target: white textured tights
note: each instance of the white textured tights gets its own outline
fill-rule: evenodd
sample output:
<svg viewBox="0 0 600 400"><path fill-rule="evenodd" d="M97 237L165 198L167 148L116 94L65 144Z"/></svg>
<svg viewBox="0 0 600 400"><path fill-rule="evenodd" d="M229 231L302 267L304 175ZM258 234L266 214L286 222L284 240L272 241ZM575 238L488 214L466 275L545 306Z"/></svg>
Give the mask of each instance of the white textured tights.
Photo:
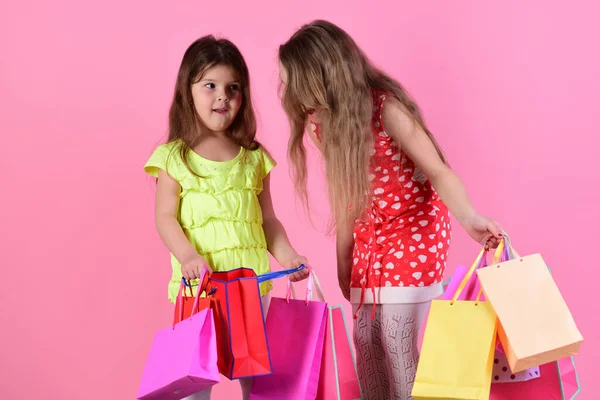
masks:
<svg viewBox="0 0 600 400"><path fill-rule="evenodd" d="M411 393L415 378L419 355L417 347L420 327L429 308L430 302L405 304L390 304L376 305L375 318L371 320L372 305L366 304L358 311L357 318L354 323L354 340L356 348L358 373L364 400L412 400Z"/></svg>

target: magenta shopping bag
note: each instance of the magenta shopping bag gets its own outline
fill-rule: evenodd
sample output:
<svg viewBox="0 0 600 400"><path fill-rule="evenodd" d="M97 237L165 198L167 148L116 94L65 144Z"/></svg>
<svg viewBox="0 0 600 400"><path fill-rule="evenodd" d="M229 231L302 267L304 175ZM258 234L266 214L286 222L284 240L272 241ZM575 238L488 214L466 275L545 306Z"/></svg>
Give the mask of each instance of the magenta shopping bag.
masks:
<svg viewBox="0 0 600 400"><path fill-rule="evenodd" d="M216 335L212 309L208 308L199 311L188 318L172 326L159 331L155 337L144 370L137 398L147 400L178 400L203 390L215 384L220 381L217 359ZM193 311L197 310L198 300L200 293L199 289L194 304ZM183 282L178 297L178 302L181 302Z"/></svg>
<svg viewBox="0 0 600 400"><path fill-rule="evenodd" d="M441 299L446 300L451 300L456 292L460 284L468 271L467 267L460 265L456 267L451 279L445 284L446 287ZM480 290L480 286L476 274L473 274L460 294L458 300L464 301L465 300L475 300ZM480 301L485 301L485 297L482 293ZM480 264L479 268L483 267L485 264Z"/></svg>
<svg viewBox="0 0 600 400"><path fill-rule="evenodd" d="M492 385L489 400L572 400L576 398L581 391L579 380L573 357L557 361L540 366L541 376L537 379L526 382L502 383Z"/></svg>
<svg viewBox="0 0 600 400"><path fill-rule="evenodd" d="M316 400L354 400L362 398L360 386L357 373L356 364L350 334L342 306L328 306L328 320L325 338L325 343L318 389Z"/></svg>
<svg viewBox="0 0 600 400"><path fill-rule="evenodd" d="M307 299L303 300L276 298L272 299L267 316L266 325L269 349L271 357L273 373L271 375L254 377L250 400L314 400L316 396L321 366L327 318L327 304L323 301L308 301L309 295ZM312 271L309 280L309 294L312 286Z"/></svg>

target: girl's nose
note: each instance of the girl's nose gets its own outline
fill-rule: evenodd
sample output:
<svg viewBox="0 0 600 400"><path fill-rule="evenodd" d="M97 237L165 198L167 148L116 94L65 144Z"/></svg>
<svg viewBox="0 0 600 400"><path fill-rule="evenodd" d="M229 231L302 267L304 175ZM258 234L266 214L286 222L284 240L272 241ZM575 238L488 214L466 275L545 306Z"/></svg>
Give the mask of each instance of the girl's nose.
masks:
<svg viewBox="0 0 600 400"><path fill-rule="evenodd" d="M220 93L217 98L218 101L227 102L229 101L229 97L225 94L227 93Z"/></svg>

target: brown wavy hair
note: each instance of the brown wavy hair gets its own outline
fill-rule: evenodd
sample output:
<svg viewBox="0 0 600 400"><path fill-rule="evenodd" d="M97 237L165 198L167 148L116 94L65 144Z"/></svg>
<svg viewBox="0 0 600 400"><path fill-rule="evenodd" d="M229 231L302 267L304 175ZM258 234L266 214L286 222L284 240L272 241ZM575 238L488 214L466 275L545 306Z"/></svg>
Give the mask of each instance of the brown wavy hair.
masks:
<svg viewBox="0 0 600 400"><path fill-rule="evenodd" d="M182 145L179 149L181 157L189 170L194 173L190 167L188 161L189 152L197 143L199 139L199 132L203 125L195 109L191 88L193 84L198 82L209 69L218 66L227 66L231 68L237 73L242 93L242 103L239 111L226 133L236 144L250 150L255 150L260 146L255 139L256 131L256 121L254 109L251 97L249 71L246 63L239 49L230 41L226 39L218 39L211 35L200 38L191 44L184 54L177 77L173 99L169 114L169 129L168 142L182 140Z"/></svg>
<svg viewBox="0 0 600 400"><path fill-rule="evenodd" d="M370 203L372 190L368 176L370 157L374 142L371 124L373 112L372 90L382 91L396 98L404 107L415 123L425 131L434 144L442 160L446 162L442 150L427 127L417 105L401 84L373 65L351 37L342 29L328 21L318 20L303 26L285 43L279 47L279 59L288 74L282 90L282 103L291 125L291 136L289 142L288 155L292 162L292 170L297 190L305 206L308 207L306 157L304 138L308 113L317 109L320 120L320 136L332 215L329 227L330 234L341 223L362 218L367 207Z"/></svg>

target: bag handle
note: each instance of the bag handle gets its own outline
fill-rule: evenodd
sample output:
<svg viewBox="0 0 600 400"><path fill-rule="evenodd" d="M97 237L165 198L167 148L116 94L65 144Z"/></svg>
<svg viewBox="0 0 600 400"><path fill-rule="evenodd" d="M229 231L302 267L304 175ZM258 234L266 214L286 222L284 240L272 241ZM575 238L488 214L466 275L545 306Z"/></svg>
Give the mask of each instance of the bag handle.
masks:
<svg viewBox="0 0 600 400"><path fill-rule="evenodd" d="M257 276L258 283L260 283L271 280L281 278L303 270L308 267L303 264L295 268L284 270L274 271Z"/></svg>
<svg viewBox="0 0 600 400"><path fill-rule="evenodd" d="M182 300L183 293L189 286L191 295L193 295L193 290L191 286L182 278L179 291L177 296L176 303L176 309L179 305L179 316L178 320L180 323L183 319L183 298ZM199 287L192 307L191 316L190 318L192 318L196 311L199 303L200 294L205 291L206 287L202 288ZM204 267L202 270L201 275L199 279L200 285L201 285L205 277L208 272L208 268ZM173 329L174 329L176 324L174 322Z"/></svg>
<svg viewBox="0 0 600 400"><path fill-rule="evenodd" d="M486 246L480 252L478 256L469 269L467 273L461 282L454 295L450 303L452 305L456 302L461 293L465 288L469 280L475 271L477 269L486 265L487 258L486 256L488 251ZM476 299L476 304L478 303L483 293L483 289L480 290Z"/></svg>
<svg viewBox="0 0 600 400"><path fill-rule="evenodd" d="M502 234L503 238L497 248L493 259L494 263L499 263L518 258L520 258L519 254L512 245L510 238L507 233L503 231Z"/></svg>
<svg viewBox="0 0 600 400"><path fill-rule="evenodd" d="M309 267L309 276L307 280L307 287L305 301L306 305L310 301L314 301L314 292L316 291L317 298L322 302L326 302L320 282L316 274L313 269ZM290 297L297 300L297 295L294 286L288 278L287 283L287 290L286 299L289 303Z"/></svg>
<svg viewBox="0 0 600 400"><path fill-rule="evenodd" d="M570 360L572 365L575 376L576 383L577 385L577 389L569 399L569 400L573 400L580 394L582 389L581 384L574 357L570 355ZM557 360L557 366L559 377L560 386L561 390L562 398L564 400L566 399L565 394L564 386L562 376L561 378L560 364Z"/></svg>

